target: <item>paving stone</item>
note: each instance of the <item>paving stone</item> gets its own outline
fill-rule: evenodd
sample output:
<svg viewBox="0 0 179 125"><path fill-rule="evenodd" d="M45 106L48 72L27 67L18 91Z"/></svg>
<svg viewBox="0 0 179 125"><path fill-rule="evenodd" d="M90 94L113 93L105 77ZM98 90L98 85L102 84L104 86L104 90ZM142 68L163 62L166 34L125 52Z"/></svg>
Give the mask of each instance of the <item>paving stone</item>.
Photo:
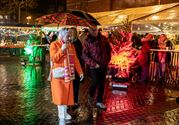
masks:
<svg viewBox="0 0 179 125"><path fill-rule="evenodd" d="M73 111L69 107L69 113L73 116L73 120L67 125L165 125L179 125L179 105L175 101L175 97L179 96L179 91L175 90L168 89L150 84L146 86L138 84L134 86L130 86L127 90L114 90L109 87L107 81L105 89L104 102L107 107L106 111L103 111L96 108L89 108L87 105L87 101L88 91L90 83L90 78L86 77L85 81L81 84L80 89L80 93L79 98L80 106L77 110ZM16 57L0 57L0 125L58 125L57 108L52 102L50 88L50 84L47 80L49 65L43 67L37 66L24 66L26 67L20 65L20 59Z"/></svg>

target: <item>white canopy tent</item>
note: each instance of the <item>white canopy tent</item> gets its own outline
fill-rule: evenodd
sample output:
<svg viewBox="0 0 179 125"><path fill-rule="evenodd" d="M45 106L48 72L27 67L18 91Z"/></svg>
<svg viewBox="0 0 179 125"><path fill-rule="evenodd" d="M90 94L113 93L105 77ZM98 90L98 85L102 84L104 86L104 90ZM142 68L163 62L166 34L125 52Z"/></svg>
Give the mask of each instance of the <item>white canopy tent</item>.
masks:
<svg viewBox="0 0 179 125"><path fill-rule="evenodd" d="M135 32L141 32L150 31L150 30L154 32L165 33L173 33L178 34L179 32L179 5L177 5L173 7L150 15L149 16L138 19L132 22L132 31Z"/></svg>
<svg viewBox="0 0 179 125"><path fill-rule="evenodd" d="M143 7L134 8L130 8L122 10L110 11L103 12L91 13L90 14L98 20L101 25L100 27L106 28L106 29L111 26L122 26L127 24L125 23L132 24L130 29L134 32L139 32L143 33L148 32L164 32L168 31L173 32L178 32L179 28L179 3L173 3L169 4L159 5ZM57 30L59 26L58 26L54 24L50 24L42 27L49 29L50 28Z"/></svg>
<svg viewBox="0 0 179 125"><path fill-rule="evenodd" d="M101 25L119 25L123 24L124 21L129 20L127 21L132 22L134 21L151 15L154 14L167 10L169 10L178 6L179 4L179 3L173 3L171 4L157 5L153 6L141 7L135 8L131 8L122 10L110 11L94 13L91 13L91 15L97 19Z"/></svg>

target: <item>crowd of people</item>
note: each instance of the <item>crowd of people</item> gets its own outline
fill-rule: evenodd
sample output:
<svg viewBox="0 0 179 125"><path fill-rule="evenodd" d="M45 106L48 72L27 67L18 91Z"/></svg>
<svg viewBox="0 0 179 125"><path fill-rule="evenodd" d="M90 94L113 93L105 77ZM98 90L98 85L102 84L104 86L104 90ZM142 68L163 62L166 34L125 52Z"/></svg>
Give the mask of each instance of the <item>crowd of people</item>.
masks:
<svg viewBox="0 0 179 125"><path fill-rule="evenodd" d="M141 48L139 53L138 58L137 60L140 65L141 67L142 65L141 82L146 85L149 78L149 62L151 61L150 58L151 49L155 49L172 50L173 46L171 40L170 42L165 34L160 34L162 35L155 36L151 34L147 34L140 39L138 35L137 37L136 33L133 37L133 39L134 47L139 48ZM153 58L155 59L152 61L156 62L154 64L156 68L155 71L154 75L158 74L160 81L160 83L163 83L163 80L165 73L167 65L168 64L170 63L171 59L171 54L170 52L160 51L155 51L155 54Z"/></svg>
<svg viewBox="0 0 179 125"><path fill-rule="evenodd" d="M111 53L112 51L110 37L106 37L94 26L84 31L82 35L79 36L75 27L65 28L61 28L57 35L51 32L46 36L44 38L44 43L50 44L50 50L49 48L51 65L50 76L51 85L52 99L54 104L57 105L58 113L60 124L65 124L66 121L72 119L71 115L67 113L67 106L73 106L73 110L79 107L79 102L78 98L80 85L80 82L83 81L86 70L88 70L91 78L89 91L88 98L88 106L91 107L97 106L95 107L102 109L107 109L103 102L103 97L106 77L107 73L108 65L111 59ZM137 60L138 64L142 66L141 81L142 83L146 84L149 74L149 63L150 59L149 56L151 48L162 49L168 47L172 48L172 44L167 39L166 35L162 34L155 40L153 34L147 34L141 38L135 33L131 36L131 42L133 42L133 47L140 50ZM167 61L169 61L170 55L166 53L158 52L156 57L161 70L159 74L163 78ZM64 67L64 76L60 78L54 78L53 69L58 67ZM95 96L96 91L97 91L97 95ZM78 37L82 36L84 37Z"/></svg>
<svg viewBox="0 0 179 125"><path fill-rule="evenodd" d="M101 109L106 109L106 107L103 103L103 98L105 82L107 71L108 64L110 60L111 56L111 48L107 38L102 35L98 30L96 26L88 28L88 31L85 31L85 38L82 39L85 41L80 41L77 35L77 31L75 27L67 28L61 28L58 33L56 41L50 42L50 51L49 49L50 55L51 68L50 77L51 85L52 99L54 104L57 105L58 111L59 123L64 125L67 120L71 120L71 115L67 113L67 106L73 106L74 109L79 107L78 96L80 83L84 78L85 67L88 67L89 73L92 79L91 80L89 93L88 100L89 107L95 106ZM59 67L64 67L64 77L54 78L53 69ZM98 91L96 101L94 100L96 91ZM97 103L94 105L95 101Z"/></svg>

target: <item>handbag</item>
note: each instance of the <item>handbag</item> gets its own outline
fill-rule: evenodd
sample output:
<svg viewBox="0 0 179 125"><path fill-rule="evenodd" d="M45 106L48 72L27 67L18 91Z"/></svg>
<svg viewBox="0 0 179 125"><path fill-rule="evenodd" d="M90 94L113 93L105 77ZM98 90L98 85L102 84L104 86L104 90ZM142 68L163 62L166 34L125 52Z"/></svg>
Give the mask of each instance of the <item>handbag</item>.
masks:
<svg viewBox="0 0 179 125"><path fill-rule="evenodd" d="M59 67L52 69L52 74L54 78L64 78L65 74L65 72L64 67Z"/></svg>
<svg viewBox="0 0 179 125"><path fill-rule="evenodd" d="M52 74L53 78L64 78L65 74L65 70L64 67L59 67L52 69ZM54 62L50 61L51 67L53 67L53 63Z"/></svg>

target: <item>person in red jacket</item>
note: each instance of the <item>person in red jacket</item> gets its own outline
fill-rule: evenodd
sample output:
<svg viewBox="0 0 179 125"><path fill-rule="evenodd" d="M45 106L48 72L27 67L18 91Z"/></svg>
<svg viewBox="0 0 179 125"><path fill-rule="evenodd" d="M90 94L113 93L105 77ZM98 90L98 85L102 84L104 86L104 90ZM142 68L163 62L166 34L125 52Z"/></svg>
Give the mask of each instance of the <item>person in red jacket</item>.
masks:
<svg viewBox="0 0 179 125"><path fill-rule="evenodd" d="M152 34L148 34L141 40L142 42L142 46L140 54L139 52L138 61L141 66L142 66L141 81L141 82L145 84L147 81L149 74L149 61L150 51L151 47L150 49L150 44L149 44L153 39L154 38Z"/></svg>

